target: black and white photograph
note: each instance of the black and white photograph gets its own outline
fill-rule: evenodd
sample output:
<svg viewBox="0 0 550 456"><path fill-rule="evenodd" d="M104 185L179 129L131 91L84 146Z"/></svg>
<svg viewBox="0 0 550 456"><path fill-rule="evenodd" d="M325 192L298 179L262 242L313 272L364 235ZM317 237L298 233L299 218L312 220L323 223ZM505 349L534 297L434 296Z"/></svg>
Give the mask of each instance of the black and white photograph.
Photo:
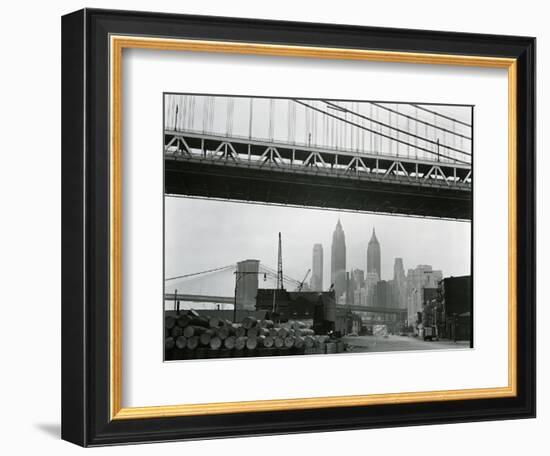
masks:
<svg viewBox="0 0 550 456"><path fill-rule="evenodd" d="M164 93L164 313L165 361L221 358L462 349L473 348L472 251L472 171L474 106L378 101L257 97Z"/></svg>

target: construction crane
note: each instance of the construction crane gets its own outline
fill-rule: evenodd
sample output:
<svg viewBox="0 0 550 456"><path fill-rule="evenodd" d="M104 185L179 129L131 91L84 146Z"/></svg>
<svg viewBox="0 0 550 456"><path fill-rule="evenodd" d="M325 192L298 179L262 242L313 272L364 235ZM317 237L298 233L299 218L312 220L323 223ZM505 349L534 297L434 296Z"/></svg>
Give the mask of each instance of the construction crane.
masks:
<svg viewBox="0 0 550 456"><path fill-rule="evenodd" d="M308 277L311 271L311 269L308 269L303 279L299 284L297 288L297 291L300 292L302 291L304 284Z"/></svg>

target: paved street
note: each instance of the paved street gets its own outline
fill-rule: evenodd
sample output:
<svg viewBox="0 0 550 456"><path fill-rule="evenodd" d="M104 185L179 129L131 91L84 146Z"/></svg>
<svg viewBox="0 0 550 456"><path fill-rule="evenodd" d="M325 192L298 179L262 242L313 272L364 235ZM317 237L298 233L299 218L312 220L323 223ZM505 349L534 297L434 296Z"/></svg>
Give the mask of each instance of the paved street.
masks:
<svg viewBox="0 0 550 456"><path fill-rule="evenodd" d="M358 352L375 352L398 351L421 350L451 349L464 348L469 348L469 342L465 341L460 341L456 342L446 340L434 341L425 341L416 337L410 337L391 335L386 338L382 336L368 336L344 337L342 340L350 346L349 351Z"/></svg>

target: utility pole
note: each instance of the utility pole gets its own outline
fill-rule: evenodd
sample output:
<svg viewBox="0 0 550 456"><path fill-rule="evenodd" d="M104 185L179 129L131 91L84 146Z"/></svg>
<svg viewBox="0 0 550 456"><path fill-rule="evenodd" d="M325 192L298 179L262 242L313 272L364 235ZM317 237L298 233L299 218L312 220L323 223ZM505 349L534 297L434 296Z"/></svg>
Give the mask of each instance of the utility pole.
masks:
<svg viewBox="0 0 550 456"><path fill-rule="evenodd" d="M178 299L177 298L177 290L176 288L174 295L174 310L175 310L177 315L181 314L180 313L180 304Z"/></svg>
<svg viewBox="0 0 550 456"><path fill-rule="evenodd" d="M279 232L278 237L278 256L277 277L277 289L281 289L280 290L284 289L283 276L282 254L282 249L281 232Z"/></svg>
<svg viewBox="0 0 550 456"><path fill-rule="evenodd" d="M235 285L234 296L233 315L233 322L237 324L237 300L238 282L241 277L237 271L234 272L235 276Z"/></svg>

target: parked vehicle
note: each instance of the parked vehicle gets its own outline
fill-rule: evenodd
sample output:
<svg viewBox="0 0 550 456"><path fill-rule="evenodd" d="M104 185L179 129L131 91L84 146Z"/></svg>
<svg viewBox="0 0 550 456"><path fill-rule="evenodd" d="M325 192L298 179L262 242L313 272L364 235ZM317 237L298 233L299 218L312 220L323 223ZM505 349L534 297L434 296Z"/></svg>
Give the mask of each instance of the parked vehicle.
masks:
<svg viewBox="0 0 550 456"><path fill-rule="evenodd" d="M423 331L423 339L426 340L436 340L438 339L437 328L434 324L433 326L424 326Z"/></svg>

